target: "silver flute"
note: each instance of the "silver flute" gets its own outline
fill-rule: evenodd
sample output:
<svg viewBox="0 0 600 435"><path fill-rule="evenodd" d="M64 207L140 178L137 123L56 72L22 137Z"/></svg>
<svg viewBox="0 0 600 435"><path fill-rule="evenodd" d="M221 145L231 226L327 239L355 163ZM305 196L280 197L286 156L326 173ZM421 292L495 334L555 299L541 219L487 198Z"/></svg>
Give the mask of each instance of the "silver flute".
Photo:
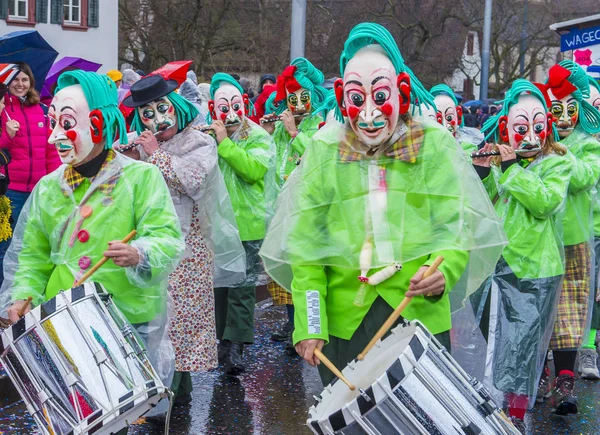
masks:
<svg viewBox="0 0 600 435"><path fill-rule="evenodd" d="M281 120L281 116L278 116L270 118L262 120L261 119L261 123L272 123ZM310 114L303 114L299 115L294 115L294 118L303 118L309 115Z"/></svg>
<svg viewBox="0 0 600 435"><path fill-rule="evenodd" d="M128 151L138 146L139 144L134 140L132 143L125 146L119 147L117 150L118 152L123 153ZM156 137L161 133L163 132L161 131L152 134Z"/></svg>

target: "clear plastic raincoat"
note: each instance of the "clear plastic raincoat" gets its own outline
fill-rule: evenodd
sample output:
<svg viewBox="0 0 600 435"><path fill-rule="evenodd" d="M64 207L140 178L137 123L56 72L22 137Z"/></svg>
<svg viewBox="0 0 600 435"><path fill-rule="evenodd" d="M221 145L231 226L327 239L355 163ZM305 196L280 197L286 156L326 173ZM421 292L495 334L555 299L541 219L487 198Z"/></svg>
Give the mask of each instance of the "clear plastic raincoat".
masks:
<svg viewBox="0 0 600 435"><path fill-rule="evenodd" d="M5 279L0 292L0 308L4 309L14 301L33 296L32 304L37 305L56 296L60 290L71 288L76 280L91 266L101 259L109 241L120 240L135 228L137 234L130 244L138 250L141 260L137 266L122 268L109 261L96 271L91 280L101 283L112 296L116 305L147 341L149 357L165 383L169 385L173 367L173 352L164 329L167 322L167 277L174 270L185 247L178 219L169 192L160 172L154 166L127 158L110 150L108 156L98 174L92 179L85 178L75 186L70 181L73 169L65 164L39 181L24 207L16 227L13 241L4 260ZM92 214L85 218L80 214L85 205Z"/></svg>
<svg viewBox="0 0 600 435"><path fill-rule="evenodd" d="M409 319L420 319L434 335L449 330L451 326L450 296L453 292L460 305L464 297L474 291L493 270L505 243L502 226L476 173L459 150L456 140L440 125L433 123L422 124L405 117L386 146L371 150L357 139L350 126L333 121L326 124L314 137L297 170L292 173L278 200L277 210L261 252L267 271L279 284L292 291L296 313L294 342L312 338L328 341L329 335L349 340L376 298L380 295L392 308L399 305L412 277L422 265L432 263L439 254L446 259L439 268L446 280L446 291L438 297L415 297L402 315ZM370 281L362 286L359 277Z"/></svg>
<svg viewBox="0 0 600 435"><path fill-rule="evenodd" d="M277 122L273 134L273 138L277 148L276 175L278 185L282 186L299 163L299 160L304 153L311 139L318 130L322 120L321 116L317 114L313 114L302 120L298 127L298 133L296 137L292 138L281 121Z"/></svg>
<svg viewBox="0 0 600 435"><path fill-rule="evenodd" d="M278 193L278 189L275 178L275 144L271 136L262 128L245 117L240 126L231 137L224 140L218 145L219 164L232 204L241 240L247 242L252 252L258 252L263 239L274 212L274 205ZM246 281L237 285L243 287L268 283L261 267L253 267L254 272L247 270Z"/></svg>
<svg viewBox="0 0 600 435"><path fill-rule="evenodd" d="M456 139L458 143L465 152L469 156L473 153L477 152L479 146L484 140L484 136L482 132L475 128L462 126L458 128Z"/></svg>
<svg viewBox="0 0 600 435"><path fill-rule="evenodd" d="M194 217L200 221L200 231L205 242L213 254L214 262L214 274L213 279L214 287L227 287L244 280L246 268L245 253L240 239L230 198L222 175L219 169L216 144L213 138L188 126L188 127L166 142L160 142L158 151L149 157L140 149L141 160L153 162L163 169L163 174L171 187L171 194L184 236L189 236ZM186 245L185 258L191 255L190 247Z"/></svg>
<svg viewBox="0 0 600 435"><path fill-rule="evenodd" d="M593 271L593 237L594 233L593 204L596 193L596 186L600 177L600 143L578 125L572 133L559 142L569 150L567 155L571 164L571 177L563 222L564 240L566 264L565 276L554 333L550 345L550 349L565 350L578 349L581 345L586 331L589 327L593 305L595 282Z"/></svg>
<svg viewBox="0 0 600 435"><path fill-rule="evenodd" d="M504 399L506 393L528 395L530 408L534 404L539 379L542 372L556 315L564 271L564 258L562 240L562 218L570 177L571 166L569 158L552 153L545 156L540 154L531 163L524 159L512 165L504 172L494 164L490 175L484 179L484 184L499 216L502 218L509 243L504 250L494 273L471 299L479 316L485 316L484 325L489 318L489 328L483 328L488 342L486 381L490 391L497 392L499 402Z"/></svg>

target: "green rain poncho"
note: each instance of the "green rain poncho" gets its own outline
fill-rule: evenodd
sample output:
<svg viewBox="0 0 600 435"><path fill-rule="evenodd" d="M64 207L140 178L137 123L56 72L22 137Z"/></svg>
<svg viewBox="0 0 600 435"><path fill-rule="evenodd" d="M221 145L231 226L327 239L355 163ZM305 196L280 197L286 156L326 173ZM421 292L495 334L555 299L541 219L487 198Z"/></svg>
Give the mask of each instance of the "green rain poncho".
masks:
<svg viewBox="0 0 600 435"><path fill-rule="evenodd" d="M261 252L267 271L279 284L292 291L297 312L309 312L308 318L296 316L294 342L310 338L328 339L329 335L349 339L379 294L394 308L402 300L410 279L423 264L429 264L440 254L446 259L439 268L446 278L446 291L440 298L415 297L403 314L408 319L419 318L434 335L451 328L450 296L454 292L458 301L477 288L493 270L505 242L503 229L476 174L457 149L453 137L436 123L422 124L411 120L407 125L401 121L387 148L376 155L367 155L367 148L358 140L349 126L332 120L316 134L299 167L291 176L279 197L277 210ZM356 303L361 284L357 278L365 268L369 277L384 268L399 263L403 269L378 285L367 285L363 301ZM366 267L362 257L369 239L371 259ZM384 192L380 187L383 179L388 188Z"/></svg>
<svg viewBox="0 0 600 435"><path fill-rule="evenodd" d="M276 172L277 183L281 186L297 166L299 160L304 153L311 139L318 130L320 124L323 119L317 114L313 114L304 119L297 127L299 132L295 138L292 138L285 128L283 122L278 122L273 133L273 139L277 147Z"/></svg>
<svg viewBox="0 0 600 435"><path fill-rule="evenodd" d="M219 165L224 178L234 211L240 235L242 241L260 240L264 238L268 224L273 214L273 208L277 193L274 170L275 145L271 136L263 129L245 117L241 125L231 137L224 140L218 145Z"/></svg>
<svg viewBox="0 0 600 435"><path fill-rule="evenodd" d="M569 150L567 156L571 162L571 179L563 224L565 246L574 245L588 241L592 238L591 230L593 226L591 210L595 187L600 177L600 144L594 137L587 133L578 125L572 133L559 142Z"/></svg>

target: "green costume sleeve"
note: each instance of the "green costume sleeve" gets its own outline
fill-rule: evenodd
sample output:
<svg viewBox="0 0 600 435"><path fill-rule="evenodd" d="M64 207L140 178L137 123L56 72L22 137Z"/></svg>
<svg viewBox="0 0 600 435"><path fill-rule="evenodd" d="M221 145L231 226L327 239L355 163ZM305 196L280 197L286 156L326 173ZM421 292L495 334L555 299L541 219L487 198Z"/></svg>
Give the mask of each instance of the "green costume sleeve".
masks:
<svg viewBox="0 0 600 435"><path fill-rule="evenodd" d="M48 236L43 225L43 211L39 206L44 203L40 198L40 190L43 190L41 181L34 189L28 202L29 206L27 225L22 240L17 242L22 246L18 256L19 268L15 274L13 290L11 297L12 301L25 299L29 296L33 297L32 303L37 306L45 300L45 289L55 266L51 260L51 249Z"/></svg>
<svg viewBox="0 0 600 435"><path fill-rule="evenodd" d="M294 276L294 280L292 284L292 295L295 308L296 306L294 322L293 342L296 343L303 340L312 339L321 339L329 342L328 321L326 312L327 280L325 270L323 266L309 265L303 266L292 266Z"/></svg>
<svg viewBox="0 0 600 435"><path fill-rule="evenodd" d="M511 165L506 172L502 174L499 180L499 184L504 188L513 196L535 217L539 219L544 219L548 218L554 214L560 206L566 195L565 187L568 186L570 167L565 159L555 158L545 160L547 166L544 171L543 178L537 173L533 171L529 171L516 164Z"/></svg>
<svg viewBox="0 0 600 435"><path fill-rule="evenodd" d="M583 190L588 190L597 184L600 177L600 144L593 139L582 145L579 151L575 154L569 152L571 159L571 180L569 188L570 192L577 193Z"/></svg>
<svg viewBox="0 0 600 435"><path fill-rule="evenodd" d="M307 133L303 132L299 132L296 137L292 140L291 144L293 149L301 156L303 155L305 151L307 146L311 139Z"/></svg>
<svg viewBox="0 0 600 435"><path fill-rule="evenodd" d="M135 226L137 233L135 240L130 243L142 253L141 263L137 266L125 268L127 277L131 284L141 288L151 287L164 280L176 265L179 257L185 249L185 245L176 212L167 187L159 170L155 166L146 165L147 171L143 179L145 184L136 186L135 203Z"/></svg>
<svg viewBox="0 0 600 435"><path fill-rule="evenodd" d="M267 166L249 153L254 148L259 148L269 149L268 144L263 146L259 143L250 144L245 150L235 144L231 139L227 138L220 143L218 147L218 153L235 172L239 176L245 181L250 184L254 184L262 180L268 170Z"/></svg>

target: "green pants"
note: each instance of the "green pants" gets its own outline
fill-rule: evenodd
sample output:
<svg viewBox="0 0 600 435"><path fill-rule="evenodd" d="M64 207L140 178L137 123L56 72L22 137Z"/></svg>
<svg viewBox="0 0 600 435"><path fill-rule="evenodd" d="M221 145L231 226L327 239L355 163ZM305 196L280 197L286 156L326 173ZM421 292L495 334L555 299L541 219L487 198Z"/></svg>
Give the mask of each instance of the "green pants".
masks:
<svg viewBox="0 0 600 435"><path fill-rule="evenodd" d="M378 297L375 301L350 340L346 340L332 336L329 337L329 343L323 348L323 352L339 370L343 370L348 363L357 357L358 354L363 350L394 310L383 298ZM318 367L320 376L324 385L327 385L335 379L335 375L321 363ZM448 330L434 336L438 341L450 351L450 334ZM401 316L394 326L400 323L403 319Z"/></svg>
<svg viewBox="0 0 600 435"><path fill-rule="evenodd" d="M247 286L249 287L225 288L218 288L214 290L215 300L215 313L216 331L217 337L220 341L225 340L250 344L254 343L254 309L256 301L256 290L255 286Z"/></svg>
<svg viewBox="0 0 600 435"><path fill-rule="evenodd" d="M221 341L226 340L250 344L254 343L254 310L256 302L256 288L255 283L261 267L260 259L258 255L262 241L248 241L243 243L246 254L246 280L239 287L225 288L218 288L214 289L215 303L215 318L217 338Z"/></svg>
<svg viewBox="0 0 600 435"><path fill-rule="evenodd" d="M171 386L171 390L173 391L175 400L180 397L184 397L191 393L193 389L191 376L191 372L181 372L175 371L174 373L173 380Z"/></svg>

